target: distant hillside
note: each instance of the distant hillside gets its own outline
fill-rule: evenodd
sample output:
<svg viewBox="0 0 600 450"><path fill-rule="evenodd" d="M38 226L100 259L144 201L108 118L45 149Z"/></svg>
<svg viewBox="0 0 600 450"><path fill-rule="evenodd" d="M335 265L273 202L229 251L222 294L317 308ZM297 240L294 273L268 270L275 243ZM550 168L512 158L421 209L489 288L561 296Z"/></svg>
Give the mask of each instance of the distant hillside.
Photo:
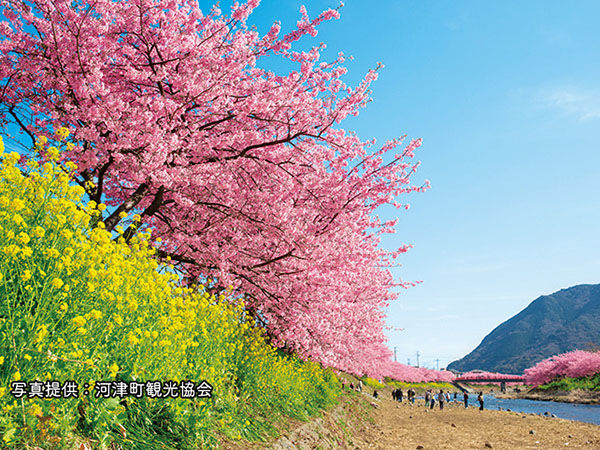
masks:
<svg viewBox="0 0 600 450"><path fill-rule="evenodd" d="M521 373L525 369L548 357L576 349L587 349L592 343L600 347L600 285L580 285L561 290L550 295L537 298L527 308L500 325L484 338L480 345L465 357L448 365L448 368L460 371L466 371L478 369L506 373Z"/></svg>

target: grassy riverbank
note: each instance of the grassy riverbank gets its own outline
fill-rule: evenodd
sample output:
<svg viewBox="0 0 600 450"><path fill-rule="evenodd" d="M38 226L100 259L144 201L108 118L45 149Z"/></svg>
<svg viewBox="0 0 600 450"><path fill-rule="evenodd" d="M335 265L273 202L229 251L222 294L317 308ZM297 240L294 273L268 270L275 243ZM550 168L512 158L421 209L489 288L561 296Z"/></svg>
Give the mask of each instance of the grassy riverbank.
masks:
<svg viewBox="0 0 600 450"><path fill-rule="evenodd" d="M510 390L505 394L499 395L504 398L520 398L532 400L537 400L552 401L570 403L593 404L600 404L600 373L590 377L571 378L565 377L523 392L515 392Z"/></svg>
<svg viewBox="0 0 600 450"><path fill-rule="evenodd" d="M571 378L567 377L542 385L537 388L540 391L548 391L557 390L566 391L583 390L587 391L600 392L600 373L599 373L591 377L587 377Z"/></svg>

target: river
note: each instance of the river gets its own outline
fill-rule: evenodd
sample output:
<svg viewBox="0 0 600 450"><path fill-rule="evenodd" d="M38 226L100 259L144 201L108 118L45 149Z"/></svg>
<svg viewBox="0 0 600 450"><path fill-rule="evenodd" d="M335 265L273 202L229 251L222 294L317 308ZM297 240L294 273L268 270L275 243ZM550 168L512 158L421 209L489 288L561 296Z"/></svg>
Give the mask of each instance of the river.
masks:
<svg viewBox="0 0 600 450"><path fill-rule="evenodd" d="M527 413L532 413L542 415L545 413L553 414L557 417L600 425L600 405L591 405L572 403L567 403L521 399L513 399L497 398L492 395L484 395L484 405L485 409L496 410L500 409L505 410L509 409L516 412ZM469 394L469 405L478 407L477 396L473 394Z"/></svg>

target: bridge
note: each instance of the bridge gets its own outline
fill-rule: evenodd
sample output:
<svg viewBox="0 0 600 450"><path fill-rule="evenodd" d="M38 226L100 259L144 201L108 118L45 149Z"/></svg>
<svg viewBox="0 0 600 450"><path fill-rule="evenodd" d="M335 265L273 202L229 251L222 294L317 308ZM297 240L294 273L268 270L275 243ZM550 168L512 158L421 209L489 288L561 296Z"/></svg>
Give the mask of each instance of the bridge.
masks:
<svg viewBox="0 0 600 450"><path fill-rule="evenodd" d="M524 384L525 381L523 377L503 378L498 378L470 377L465 379L457 378L451 383L463 392L469 392L469 390L461 384L480 383L501 383L501 391L505 392L505 383L519 383Z"/></svg>

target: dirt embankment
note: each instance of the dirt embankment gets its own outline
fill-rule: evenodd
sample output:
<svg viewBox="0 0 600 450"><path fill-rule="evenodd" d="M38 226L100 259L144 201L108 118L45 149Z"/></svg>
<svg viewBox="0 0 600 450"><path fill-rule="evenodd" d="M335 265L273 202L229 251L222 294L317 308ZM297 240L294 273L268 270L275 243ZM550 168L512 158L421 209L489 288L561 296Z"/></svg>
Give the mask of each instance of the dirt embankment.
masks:
<svg viewBox="0 0 600 450"><path fill-rule="evenodd" d="M505 450L540 449L553 450L563 448L594 450L600 449L600 426L584 423L506 411L480 411L475 407L464 408L460 403L447 403L442 411L437 404L433 410L425 408L420 398L415 405L395 402L387 398L375 400L369 396L357 394L350 399L322 417L288 431L283 437L267 445L247 447L280 450L338 449L367 450L380 450L413 449L434 450L501 449Z"/></svg>

